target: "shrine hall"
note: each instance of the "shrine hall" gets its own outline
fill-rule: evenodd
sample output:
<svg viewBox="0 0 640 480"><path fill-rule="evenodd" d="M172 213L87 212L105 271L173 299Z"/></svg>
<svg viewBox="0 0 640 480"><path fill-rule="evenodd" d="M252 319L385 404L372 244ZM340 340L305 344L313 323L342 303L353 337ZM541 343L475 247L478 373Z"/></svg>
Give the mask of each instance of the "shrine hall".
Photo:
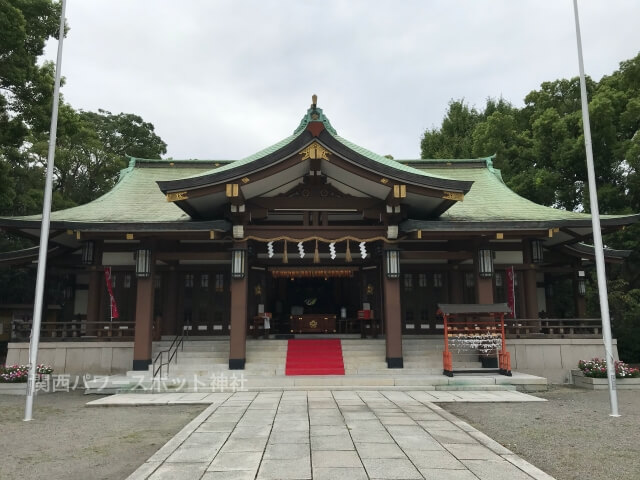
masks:
<svg viewBox="0 0 640 480"><path fill-rule="evenodd" d="M446 335L440 305L508 305L507 317L544 334L541 318L586 318L585 281L595 253L588 243L592 232L591 215L541 206L518 195L506 185L491 157L468 159L395 159L372 152L340 136L315 98L290 136L240 160L186 160L130 158L113 189L92 202L51 213L46 306L41 337L85 342L116 340L133 342L132 370L147 370L152 361L152 342L188 334L191 338L219 338L228 343L228 369L245 369L247 339L372 337L384 342L387 368L403 368L403 338ZM0 217L0 229L30 238L39 237L41 216ZM28 324L29 309L24 305L0 306L11 319L12 342L20 335L20 318ZM37 248L0 255L3 266L32 265L37 258ZM638 215L601 216L604 234L638 221ZM622 262L627 252L606 250L607 261Z"/></svg>

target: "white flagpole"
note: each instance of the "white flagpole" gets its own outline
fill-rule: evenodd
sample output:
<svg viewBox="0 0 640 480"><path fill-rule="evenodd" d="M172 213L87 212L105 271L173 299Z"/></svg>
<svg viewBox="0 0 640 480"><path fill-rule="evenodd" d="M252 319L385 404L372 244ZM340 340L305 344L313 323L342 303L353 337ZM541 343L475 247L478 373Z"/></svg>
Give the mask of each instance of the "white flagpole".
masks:
<svg viewBox="0 0 640 480"><path fill-rule="evenodd" d="M615 369L613 352L605 267L596 184L595 178L589 115L583 59L577 0L573 0L577 42L580 77L582 111L589 190L596 264L598 288L602 321L603 339L607 369L611 410L610 416L619 417L616 384Z"/></svg>
<svg viewBox="0 0 640 480"><path fill-rule="evenodd" d="M44 284L45 280L50 221L53 173L57 128L62 57L65 21L66 0L62 0L59 35L59 40L57 54L55 79L53 97L53 103L48 151L47 166L43 208L37 274L33 318L29 352L29 367L26 403L24 421L32 420L33 397L35 392L35 384L40 331L43 308Z"/></svg>

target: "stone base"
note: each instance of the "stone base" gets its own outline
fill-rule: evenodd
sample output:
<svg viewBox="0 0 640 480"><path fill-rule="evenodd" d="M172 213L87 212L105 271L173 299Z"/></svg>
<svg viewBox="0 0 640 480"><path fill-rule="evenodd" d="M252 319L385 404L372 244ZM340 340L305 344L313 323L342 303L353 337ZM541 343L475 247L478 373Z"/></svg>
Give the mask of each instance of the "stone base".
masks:
<svg viewBox="0 0 640 480"><path fill-rule="evenodd" d="M0 395L26 395L26 391L27 383L0 383Z"/></svg>
<svg viewBox="0 0 640 480"><path fill-rule="evenodd" d="M572 370L572 375L573 383L576 387L593 390L607 390L609 386L607 378L599 378L585 377L582 371L578 370ZM637 378L616 378L616 390L640 390L640 378L636 377Z"/></svg>

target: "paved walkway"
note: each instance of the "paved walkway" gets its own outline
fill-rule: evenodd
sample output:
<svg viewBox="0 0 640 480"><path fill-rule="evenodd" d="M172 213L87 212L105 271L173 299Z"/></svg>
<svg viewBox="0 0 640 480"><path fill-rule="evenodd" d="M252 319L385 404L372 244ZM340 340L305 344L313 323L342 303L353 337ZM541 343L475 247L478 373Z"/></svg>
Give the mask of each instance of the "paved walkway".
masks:
<svg viewBox="0 0 640 480"><path fill-rule="evenodd" d="M434 404L434 395L447 395L469 398L508 393L513 395L518 392L335 391L248 392L201 394L201 400L191 397L193 402L205 401L211 405L197 417L130 476L128 480L159 479L183 480L302 479L375 479L500 480L541 479L548 480L552 478L480 432ZM168 397L160 395L138 395L156 399L154 403L171 403ZM525 402L529 395L519 394ZM486 398L482 401L502 401Z"/></svg>
<svg viewBox="0 0 640 480"><path fill-rule="evenodd" d="M231 393L209 393L205 392L187 393L146 393L123 393L104 397L87 403L88 406L133 406L156 405L199 404L218 404L228 399ZM516 391L495 391L491 390L473 391L462 390L458 391L430 391L417 390L405 392L413 398L420 398L421 402L441 403L454 402L543 402L547 400ZM252 398L256 397L256 392L240 392L247 394ZM336 398L340 397L342 390L332 392ZM319 392L310 390L308 394L312 397ZM385 392L393 395L392 390ZM307 393L300 390L301 395ZM364 390L362 394L367 395Z"/></svg>

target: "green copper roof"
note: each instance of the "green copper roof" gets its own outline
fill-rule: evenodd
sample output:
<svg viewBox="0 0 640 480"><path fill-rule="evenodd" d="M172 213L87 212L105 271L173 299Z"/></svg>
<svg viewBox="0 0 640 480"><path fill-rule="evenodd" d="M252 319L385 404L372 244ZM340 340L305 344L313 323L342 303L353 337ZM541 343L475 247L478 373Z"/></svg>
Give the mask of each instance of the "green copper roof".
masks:
<svg viewBox="0 0 640 480"><path fill-rule="evenodd" d="M422 171L430 175L443 176L457 180L474 181L472 188L465 196L464 201L458 202L440 216L441 221L471 222L504 221L542 221L591 220L591 214L574 212L553 208L537 204L519 195L506 186L498 169L493 168L492 157L472 159L428 159L402 160L402 162L414 165ZM621 218L626 216L603 216L603 218Z"/></svg>
<svg viewBox="0 0 640 480"><path fill-rule="evenodd" d="M328 130L332 135L337 136L337 131L334 129L329 120L324 114L322 109L312 105L307 111L306 115L302 119L299 125L294 132L293 135L296 136L305 130L311 121L312 122L319 121L323 123L326 130Z"/></svg>
<svg viewBox="0 0 640 480"><path fill-rule="evenodd" d="M287 145L297 137L297 135L292 135L277 143L263 149L249 156L239 160L231 161L217 168L206 170L189 176L181 177L179 178L185 178L206 175L213 172L221 172L247 164L274 152ZM162 179L165 180L174 180L178 177L172 177L174 178Z"/></svg>
<svg viewBox="0 0 640 480"><path fill-rule="evenodd" d="M264 157L288 145L304 132L310 122L322 122L325 128L334 138L345 146L361 155L382 165L396 169L405 172L426 177L426 176L448 180L452 180L452 177L433 175L375 153L352 142L338 135L328 119L321 109L312 105L308 110L293 134L280 141L245 158L227 163L219 168L194 175L195 176L203 176L213 172L217 173L231 169L237 168Z"/></svg>
<svg viewBox="0 0 640 480"><path fill-rule="evenodd" d="M51 221L95 223L141 223L188 222L192 219L182 210L173 203L167 202L165 196L158 188L156 181L171 179L177 176L191 176L209 170L217 162L209 161L188 161L131 159L130 166L122 170L118 183L108 192L94 201L75 207L51 213ZM10 217L16 220L40 220L40 215L18 217Z"/></svg>
<svg viewBox="0 0 640 480"><path fill-rule="evenodd" d="M146 225L174 223L183 227L195 222L187 214L173 203L169 202L158 188L157 181L201 175L219 163L221 170L231 164L224 161L185 161L132 159L128 168L122 171L120 180L110 192L87 204L51 213L51 222L94 224L120 224L123 228L132 224ZM417 166L427 175L474 182L472 188L465 196L464 201L458 202L436 220L430 221L406 221L402 230L410 231L420 228L439 229L438 224L455 224L464 230L466 225L471 228L473 223L499 222L516 224L520 222L541 222L556 225L577 220L586 225L590 220L590 214L565 211L536 204L516 194L505 185L496 169L492 168L490 158L462 160L422 160L403 161ZM0 218L0 224L40 221L40 215ZM630 219L635 216L602 216L603 220L610 219ZM630 220L622 223L634 223Z"/></svg>
<svg viewBox="0 0 640 480"><path fill-rule="evenodd" d="M415 168L409 165L406 165L397 161L375 153L348 140L335 134L334 138L352 150L367 158L375 161L383 165L387 166L406 172L426 176L450 180L458 180L453 177L445 175L434 174L433 172L426 172L421 169Z"/></svg>

